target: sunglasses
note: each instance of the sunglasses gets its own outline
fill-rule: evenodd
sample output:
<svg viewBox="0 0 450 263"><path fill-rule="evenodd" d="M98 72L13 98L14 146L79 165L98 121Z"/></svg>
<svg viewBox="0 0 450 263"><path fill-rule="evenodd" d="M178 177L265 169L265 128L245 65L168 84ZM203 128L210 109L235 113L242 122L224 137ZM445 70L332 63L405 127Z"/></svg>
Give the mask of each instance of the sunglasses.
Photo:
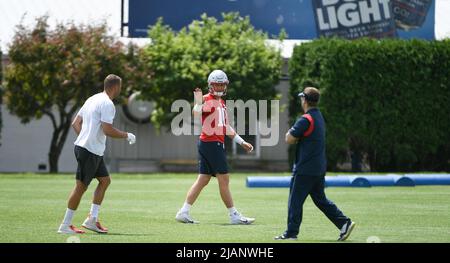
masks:
<svg viewBox="0 0 450 263"><path fill-rule="evenodd" d="M313 102L317 102L317 99L313 98L312 98L303 92L300 92L298 95L298 97L302 97L306 99L305 100Z"/></svg>

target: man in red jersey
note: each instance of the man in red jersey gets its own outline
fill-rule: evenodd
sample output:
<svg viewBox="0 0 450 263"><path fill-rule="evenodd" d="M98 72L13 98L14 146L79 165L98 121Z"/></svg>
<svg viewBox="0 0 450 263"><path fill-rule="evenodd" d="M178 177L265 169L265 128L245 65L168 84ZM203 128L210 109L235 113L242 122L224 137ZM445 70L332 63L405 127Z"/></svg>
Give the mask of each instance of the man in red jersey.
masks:
<svg viewBox="0 0 450 263"><path fill-rule="evenodd" d="M215 70L208 76L208 83L209 93L203 96L201 89L196 88L194 92L195 105L193 111L194 116L201 114L202 120L202 132L198 143L199 173L198 177L188 192L184 205L177 213L175 219L180 222L185 223L199 223L192 219L189 213L190 209L202 190L209 182L212 176L216 177L218 181L221 197L225 205L229 211L230 220L231 224L252 224L256 219L245 217L236 210L229 187L229 178L225 147L224 146L225 135L229 136L232 140L240 145L248 152L253 151L253 146L242 139L229 124L227 114L225 103L221 97L225 95L227 87L229 83L227 76L222 70Z"/></svg>

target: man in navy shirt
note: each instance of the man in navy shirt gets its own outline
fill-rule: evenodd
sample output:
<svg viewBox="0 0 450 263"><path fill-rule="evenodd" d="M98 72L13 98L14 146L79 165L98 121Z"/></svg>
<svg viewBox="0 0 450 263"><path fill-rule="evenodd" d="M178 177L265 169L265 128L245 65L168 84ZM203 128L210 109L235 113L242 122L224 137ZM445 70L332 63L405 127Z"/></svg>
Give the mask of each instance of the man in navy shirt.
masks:
<svg viewBox="0 0 450 263"><path fill-rule="evenodd" d="M325 123L322 115L317 106L320 95L318 88L308 87L298 95L301 99L301 104L302 108L305 113L286 134L286 142L289 144L297 144L296 149L295 161L293 167L293 175L291 180L288 204L288 216L287 229L282 235L274 237L276 240L293 239L297 239L302 218L302 214L303 204L309 194L314 203L340 231L338 241L343 241L348 238L355 225L353 221L345 216L334 203L327 199L324 191L325 185L326 164L325 141Z"/></svg>

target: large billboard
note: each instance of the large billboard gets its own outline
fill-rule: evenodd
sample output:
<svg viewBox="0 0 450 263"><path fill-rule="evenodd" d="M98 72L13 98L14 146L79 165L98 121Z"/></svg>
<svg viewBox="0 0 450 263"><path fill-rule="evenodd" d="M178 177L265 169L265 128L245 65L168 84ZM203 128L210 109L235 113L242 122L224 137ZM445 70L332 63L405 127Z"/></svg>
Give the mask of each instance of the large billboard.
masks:
<svg viewBox="0 0 450 263"><path fill-rule="evenodd" d="M434 39L434 23L435 5L434 0L129 0L129 6L128 37L146 37L148 28L156 22L159 17L163 17L165 23L175 30L181 29L200 17L203 13L220 19L223 12L238 12L243 16L249 16L251 22L255 27L268 33L269 37L278 35L281 29L285 29L289 39L312 39L324 36L338 36L350 39L366 36L378 38L389 37Z"/></svg>

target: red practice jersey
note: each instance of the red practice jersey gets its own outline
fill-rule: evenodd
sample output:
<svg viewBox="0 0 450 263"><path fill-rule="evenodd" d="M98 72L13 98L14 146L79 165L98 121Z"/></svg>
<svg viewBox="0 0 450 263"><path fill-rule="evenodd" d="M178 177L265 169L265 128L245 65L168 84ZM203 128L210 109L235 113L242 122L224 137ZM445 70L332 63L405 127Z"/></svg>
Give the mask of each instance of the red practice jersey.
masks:
<svg viewBox="0 0 450 263"><path fill-rule="evenodd" d="M202 131L200 136L200 140L204 142L210 142L215 141L219 142L224 143L225 136L226 132L226 127L228 123L228 119L227 114L225 102L222 99L216 100L212 94L207 94L203 96L204 100L202 114Z"/></svg>

